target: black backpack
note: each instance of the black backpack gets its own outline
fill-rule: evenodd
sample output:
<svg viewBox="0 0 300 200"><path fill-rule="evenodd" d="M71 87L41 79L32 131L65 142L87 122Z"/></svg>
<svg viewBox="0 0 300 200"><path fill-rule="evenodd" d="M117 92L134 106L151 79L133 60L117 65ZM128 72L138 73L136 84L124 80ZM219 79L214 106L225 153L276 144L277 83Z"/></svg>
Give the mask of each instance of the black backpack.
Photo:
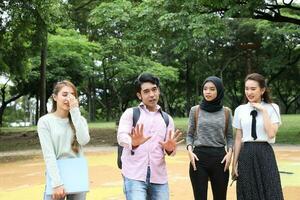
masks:
<svg viewBox="0 0 300 200"><path fill-rule="evenodd" d="M139 119L140 115L140 111L139 107L133 107L133 119L132 117L133 123L133 127L135 127L137 122ZM123 149L123 147L118 144L117 162L117 164L119 169L122 169L122 164L121 157ZM168 114L160 109L159 112L160 110L161 115L163 118L167 128L169 124L169 119ZM134 155L133 153L130 155Z"/></svg>

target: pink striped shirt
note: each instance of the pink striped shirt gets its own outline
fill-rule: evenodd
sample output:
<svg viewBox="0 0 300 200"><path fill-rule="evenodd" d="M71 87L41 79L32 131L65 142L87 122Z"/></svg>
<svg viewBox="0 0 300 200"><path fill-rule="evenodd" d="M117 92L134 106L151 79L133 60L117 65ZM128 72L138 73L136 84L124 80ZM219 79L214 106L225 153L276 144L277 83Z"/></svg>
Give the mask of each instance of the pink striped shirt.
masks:
<svg viewBox="0 0 300 200"><path fill-rule="evenodd" d="M133 124L133 109L131 108L127 109L122 115L119 123L117 140L119 144L124 147L123 152L121 157L122 163L122 173L126 178L143 181L146 181L147 167L150 166L151 173L150 180L151 183L163 184L167 183L167 174L165 158L166 153L162 147L159 143L159 141L164 141L167 137L166 132L170 130L174 131L174 123L172 117L169 116L169 124L167 128L162 116L160 112L159 113L160 106L157 105L157 112L150 112L142 102L139 106L140 112L140 116L137 124L144 124L144 136L152 136L149 140L134 150L134 155L131 154L132 145L131 144L131 138L129 135L131 132Z"/></svg>

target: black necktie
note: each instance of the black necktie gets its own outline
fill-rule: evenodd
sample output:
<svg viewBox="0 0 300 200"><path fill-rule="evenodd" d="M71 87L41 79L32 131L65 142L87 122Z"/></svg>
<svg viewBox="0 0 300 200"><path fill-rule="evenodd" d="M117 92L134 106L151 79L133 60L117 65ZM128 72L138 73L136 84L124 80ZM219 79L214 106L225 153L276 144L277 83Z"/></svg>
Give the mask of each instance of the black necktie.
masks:
<svg viewBox="0 0 300 200"><path fill-rule="evenodd" d="M257 112L256 110L252 110L250 113L251 116L252 114L252 122L251 131L251 135L255 141L257 139L256 126L256 120Z"/></svg>

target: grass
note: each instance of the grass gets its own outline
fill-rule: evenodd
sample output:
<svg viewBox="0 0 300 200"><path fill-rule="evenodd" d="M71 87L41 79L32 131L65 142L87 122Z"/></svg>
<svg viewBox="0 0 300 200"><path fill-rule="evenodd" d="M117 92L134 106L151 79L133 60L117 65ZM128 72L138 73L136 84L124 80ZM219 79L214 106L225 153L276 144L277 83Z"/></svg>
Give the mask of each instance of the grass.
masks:
<svg viewBox="0 0 300 200"><path fill-rule="evenodd" d="M300 115L298 114L291 114L287 115L282 115L282 124L279 128L276 138L276 143L285 144L300 144ZM176 127L185 132L187 131L187 123L188 119L186 118L175 118L174 121L175 121Z"/></svg>
<svg viewBox="0 0 300 200"><path fill-rule="evenodd" d="M277 134L276 141L277 143L294 144L300 144L300 116L299 114L297 115L283 115L282 118L282 124L279 129L279 131Z"/></svg>
<svg viewBox="0 0 300 200"><path fill-rule="evenodd" d="M36 149L40 148L39 142L35 126L31 127L5 128L0 128L0 152L7 151L19 150L32 149ZM276 143L285 144L300 144L300 114L296 115L282 115L282 125L279 129L279 131L277 134ZM98 145L116 145L116 139L115 122L101 122L97 123L89 123L90 132L91 138L89 145L97 146ZM174 118L174 120L176 127L186 133L188 119L186 118Z"/></svg>

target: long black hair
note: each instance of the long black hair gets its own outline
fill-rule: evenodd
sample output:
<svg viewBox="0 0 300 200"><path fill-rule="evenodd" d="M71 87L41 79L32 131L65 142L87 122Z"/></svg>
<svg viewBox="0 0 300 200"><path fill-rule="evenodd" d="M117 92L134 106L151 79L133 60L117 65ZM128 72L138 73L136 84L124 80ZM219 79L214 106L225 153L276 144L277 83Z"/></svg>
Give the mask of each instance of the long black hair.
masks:
<svg viewBox="0 0 300 200"><path fill-rule="evenodd" d="M71 87L73 89L75 98L77 99L78 97L78 93L76 88L75 85L71 82L67 80L62 80L64 81L57 82L55 86L54 85L53 94L51 94L57 96L60 90L65 86ZM71 128L72 128L74 134L73 139L71 145L72 150L76 153L80 152L79 151L79 146L80 146L77 140L76 135L76 130L71 117L70 113L69 112L68 116ZM52 111L50 112L55 112L57 109L57 102L52 97Z"/></svg>

